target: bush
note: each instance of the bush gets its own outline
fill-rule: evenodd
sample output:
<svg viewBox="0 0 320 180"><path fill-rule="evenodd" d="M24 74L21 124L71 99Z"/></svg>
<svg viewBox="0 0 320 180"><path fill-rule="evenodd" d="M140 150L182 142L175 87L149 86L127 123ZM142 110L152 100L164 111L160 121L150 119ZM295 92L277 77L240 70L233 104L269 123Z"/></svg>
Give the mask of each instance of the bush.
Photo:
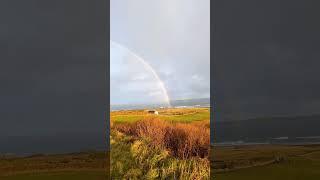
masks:
<svg viewBox="0 0 320 180"><path fill-rule="evenodd" d="M153 118L149 118L138 121L134 123L118 124L115 127L115 129L125 134L138 138L147 138L151 139L150 144L155 147L164 148L168 150L174 156L182 159L186 159L191 157L195 157L208 158L209 151L210 145L210 130L208 127L209 122L198 122L185 124L183 123L177 123L173 124L166 121Z"/></svg>
<svg viewBox="0 0 320 180"><path fill-rule="evenodd" d="M191 179L196 180L209 179L209 168L210 164L208 159L196 158L190 158L187 160L183 160L172 157L167 150L152 145L150 138L140 138L139 140L135 140L131 143L131 138L113 130L111 140L112 138L111 159L111 177L118 179Z"/></svg>

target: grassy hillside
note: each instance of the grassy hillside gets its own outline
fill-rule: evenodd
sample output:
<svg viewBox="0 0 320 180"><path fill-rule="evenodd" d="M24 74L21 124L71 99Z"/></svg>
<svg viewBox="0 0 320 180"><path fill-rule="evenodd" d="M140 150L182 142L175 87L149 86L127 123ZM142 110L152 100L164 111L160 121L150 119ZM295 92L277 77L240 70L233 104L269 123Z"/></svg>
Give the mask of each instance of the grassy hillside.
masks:
<svg viewBox="0 0 320 180"><path fill-rule="evenodd" d="M117 111L111 113L111 173L112 177L130 179L209 179L209 171L210 167L209 158L209 146L210 136L209 109L205 108L189 108L187 109L159 109L159 115L152 115L143 110L125 111Z"/></svg>
<svg viewBox="0 0 320 180"><path fill-rule="evenodd" d="M265 180L275 179L276 180L302 180L306 179L311 180L315 180L320 178L320 145L291 146L263 145L257 146L245 146L223 147L215 147L212 151L212 159L213 163L211 167L213 176L217 179L222 180Z"/></svg>
<svg viewBox="0 0 320 180"><path fill-rule="evenodd" d="M145 119L155 118L167 121L173 122L177 122L190 123L196 121L198 121L209 120L210 116L210 113L208 108L182 108L180 109L158 109L159 115L148 114L145 110L133 110L117 111L111 112L111 122L116 123L130 123Z"/></svg>
<svg viewBox="0 0 320 180"><path fill-rule="evenodd" d="M74 153L70 154L50 155L35 155L27 157L0 157L0 179L6 180L10 180L45 179L62 179L60 180L69 179L106 179L107 170L109 169L108 164L106 160L107 154L104 152L87 152L85 153Z"/></svg>

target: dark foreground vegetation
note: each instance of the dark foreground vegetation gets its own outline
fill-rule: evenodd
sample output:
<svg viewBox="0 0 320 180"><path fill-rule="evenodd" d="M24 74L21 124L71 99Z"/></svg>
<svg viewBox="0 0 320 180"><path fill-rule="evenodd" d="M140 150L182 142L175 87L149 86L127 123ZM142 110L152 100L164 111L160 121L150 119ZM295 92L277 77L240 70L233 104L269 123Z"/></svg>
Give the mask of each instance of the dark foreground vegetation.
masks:
<svg viewBox="0 0 320 180"><path fill-rule="evenodd" d="M106 159L107 155L105 152L86 152L82 153L63 154L55 155L45 155L39 154L26 157L4 156L0 156L0 180L36 180L40 179L57 180L85 180L90 179L101 180L106 179L107 172L109 168L108 163Z"/></svg>
<svg viewBox="0 0 320 180"><path fill-rule="evenodd" d="M297 145L293 146L275 145L249 145L245 146L214 147L211 151L211 158L212 162L211 167L212 179L225 180L271 180L269 179L278 180L316 180L320 179L320 145Z"/></svg>

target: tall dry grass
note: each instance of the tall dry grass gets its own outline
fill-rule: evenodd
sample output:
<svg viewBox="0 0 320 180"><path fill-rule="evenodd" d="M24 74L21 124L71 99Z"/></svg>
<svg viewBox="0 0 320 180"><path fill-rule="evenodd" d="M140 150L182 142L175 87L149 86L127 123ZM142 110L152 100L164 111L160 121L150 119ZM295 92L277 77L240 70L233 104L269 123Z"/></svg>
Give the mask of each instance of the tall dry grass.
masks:
<svg viewBox="0 0 320 180"><path fill-rule="evenodd" d="M111 176L115 179L181 179L204 180L209 179L210 163L209 159L204 159L196 157L192 157L187 159L181 159L173 157L170 155L169 151L153 145L152 146L151 139L145 138L133 138L132 136L128 136L118 131L111 131L111 144L112 148L111 153Z"/></svg>
<svg viewBox="0 0 320 180"><path fill-rule="evenodd" d="M203 121L185 124L186 123L172 123L162 120L152 117L154 118L147 118L133 123L117 124L113 124L113 128L125 134L138 138L144 137L150 139L151 144L155 147L159 147L164 148L168 150L172 156L177 157L182 159L186 159L191 157L195 157L208 158L210 145L210 128L209 121Z"/></svg>

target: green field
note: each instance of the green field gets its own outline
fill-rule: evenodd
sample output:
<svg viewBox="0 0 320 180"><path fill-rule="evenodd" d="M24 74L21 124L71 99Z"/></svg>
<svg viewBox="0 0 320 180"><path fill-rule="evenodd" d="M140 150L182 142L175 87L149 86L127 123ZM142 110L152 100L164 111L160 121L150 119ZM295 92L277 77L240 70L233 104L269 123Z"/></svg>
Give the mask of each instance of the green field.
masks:
<svg viewBox="0 0 320 180"><path fill-rule="evenodd" d="M86 152L82 153L63 154L53 155L33 155L28 157L24 157L4 156L0 158L0 180L26 180L30 179L35 180L39 179L58 180L68 180L77 179L81 180L90 179L106 179L109 169L107 161L107 154L104 152Z"/></svg>
<svg viewBox="0 0 320 180"><path fill-rule="evenodd" d="M227 147L217 147L212 150L213 160L212 168L213 179L226 180L271 180L316 180L320 179L320 145L290 146L262 145L258 146L249 146Z"/></svg>
<svg viewBox="0 0 320 180"><path fill-rule="evenodd" d="M209 109L207 108L184 108L182 109L158 109L159 115L146 114L145 110L136 110L128 111L129 110L122 111L116 111L111 113L111 118L114 123L132 123L140 120L145 119L155 118L167 121L174 122L190 123L196 121L208 120L210 117Z"/></svg>

